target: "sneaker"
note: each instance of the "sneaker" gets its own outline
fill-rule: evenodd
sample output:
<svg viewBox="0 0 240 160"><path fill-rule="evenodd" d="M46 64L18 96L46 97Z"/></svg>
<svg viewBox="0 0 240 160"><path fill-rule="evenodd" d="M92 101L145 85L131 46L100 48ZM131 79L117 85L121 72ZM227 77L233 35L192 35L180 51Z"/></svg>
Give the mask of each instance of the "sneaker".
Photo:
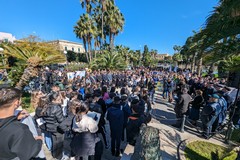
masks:
<svg viewBox="0 0 240 160"><path fill-rule="evenodd" d="M110 145L105 145L105 149L109 149L110 147Z"/></svg>

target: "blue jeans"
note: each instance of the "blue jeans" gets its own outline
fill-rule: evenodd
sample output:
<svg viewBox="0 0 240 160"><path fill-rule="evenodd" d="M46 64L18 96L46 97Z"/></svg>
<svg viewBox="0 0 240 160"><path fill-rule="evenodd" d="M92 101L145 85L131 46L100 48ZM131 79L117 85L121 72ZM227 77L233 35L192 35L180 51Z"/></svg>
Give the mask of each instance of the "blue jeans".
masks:
<svg viewBox="0 0 240 160"><path fill-rule="evenodd" d="M212 131L212 126L216 119L217 119L218 115L215 115L211 116L203 116L201 117L203 125L204 136L205 134L208 138L209 137Z"/></svg>
<svg viewBox="0 0 240 160"><path fill-rule="evenodd" d="M163 96L162 94L163 98L166 98L167 98L169 93L169 91L164 89L163 92ZM165 96L166 93L166 97Z"/></svg>
<svg viewBox="0 0 240 160"><path fill-rule="evenodd" d="M47 147L49 150L50 151L52 151L52 144L53 146L52 141L52 133L50 132L45 131L44 134L45 143Z"/></svg>
<svg viewBox="0 0 240 160"><path fill-rule="evenodd" d="M151 104L152 103L154 103L155 91L150 91L149 94Z"/></svg>

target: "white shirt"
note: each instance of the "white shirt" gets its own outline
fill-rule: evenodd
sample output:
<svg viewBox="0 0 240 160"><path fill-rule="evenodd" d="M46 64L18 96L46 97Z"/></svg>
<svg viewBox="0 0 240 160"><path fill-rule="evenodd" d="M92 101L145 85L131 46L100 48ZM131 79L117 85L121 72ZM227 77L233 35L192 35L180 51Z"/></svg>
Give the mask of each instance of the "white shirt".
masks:
<svg viewBox="0 0 240 160"><path fill-rule="evenodd" d="M75 132L79 132L79 133L83 132L87 132L90 131L92 133L96 133L98 129L98 126L96 121L92 118L85 114L86 115L83 115L81 120L80 122L76 122L76 118L74 118L73 129Z"/></svg>

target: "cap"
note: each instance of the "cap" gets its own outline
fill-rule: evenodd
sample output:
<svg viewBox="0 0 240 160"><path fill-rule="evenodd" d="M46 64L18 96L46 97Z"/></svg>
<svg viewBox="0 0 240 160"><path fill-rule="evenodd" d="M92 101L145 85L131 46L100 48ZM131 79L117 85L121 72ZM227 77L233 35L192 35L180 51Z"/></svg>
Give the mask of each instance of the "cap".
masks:
<svg viewBox="0 0 240 160"><path fill-rule="evenodd" d="M128 96L126 94L122 94L124 95L121 95L121 99L124 101L127 100Z"/></svg>
<svg viewBox="0 0 240 160"><path fill-rule="evenodd" d="M219 99L220 98L217 94L213 94L208 96L212 97L210 98L214 98Z"/></svg>
<svg viewBox="0 0 240 160"><path fill-rule="evenodd" d="M119 102L121 100L120 96L115 96L114 98L114 102Z"/></svg>

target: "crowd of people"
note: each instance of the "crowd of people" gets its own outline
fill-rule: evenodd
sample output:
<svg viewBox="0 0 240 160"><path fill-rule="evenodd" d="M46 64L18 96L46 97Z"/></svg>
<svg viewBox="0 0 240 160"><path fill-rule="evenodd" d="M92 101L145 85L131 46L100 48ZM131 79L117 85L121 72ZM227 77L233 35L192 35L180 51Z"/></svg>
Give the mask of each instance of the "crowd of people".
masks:
<svg viewBox="0 0 240 160"><path fill-rule="evenodd" d="M75 76L72 80L67 76L67 72L63 70L57 70L53 71L48 68L39 72L39 76L32 80L31 84L32 96L32 105L36 108L34 117L33 118L34 126L28 128L18 121L29 116L25 111L20 111L18 114L14 113L20 103L20 91L13 88L4 88L0 90L0 136L6 136L5 140L0 142L0 146L8 144L9 147L4 148L0 147L0 159L13 159L17 157L20 159L43 158L45 157L38 153L41 151L42 140L54 158L63 160L68 159L73 159L80 160L91 159L100 160L104 149L110 149L112 156L120 157L122 151L121 144L124 141L131 145L135 145L142 125L147 125L151 120L152 106L155 105L155 95L157 90L161 87L162 92L160 92L163 99L168 99L168 103L175 103L174 111L176 112L177 123L173 126L180 127L184 115L187 115L193 125L198 125L199 119L202 122L203 136L208 139L222 124L226 123L227 112L234 103L237 92L235 88L227 87L225 79L220 79L209 76L203 77L199 77L188 70L176 72L172 72L164 70L154 70L143 68L125 71L116 71L102 70L90 72L86 70L85 76ZM29 136L30 130L36 126L38 135L33 136ZM235 124L239 124L239 114L233 114L232 118ZM27 154L21 146L32 147ZM105 129L107 123L110 127L110 133ZM111 140L106 137L110 134ZM13 132L16 127L18 132ZM235 113L240 112L237 109ZM15 144L18 148L14 147ZM237 104L239 106L239 100Z"/></svg>

